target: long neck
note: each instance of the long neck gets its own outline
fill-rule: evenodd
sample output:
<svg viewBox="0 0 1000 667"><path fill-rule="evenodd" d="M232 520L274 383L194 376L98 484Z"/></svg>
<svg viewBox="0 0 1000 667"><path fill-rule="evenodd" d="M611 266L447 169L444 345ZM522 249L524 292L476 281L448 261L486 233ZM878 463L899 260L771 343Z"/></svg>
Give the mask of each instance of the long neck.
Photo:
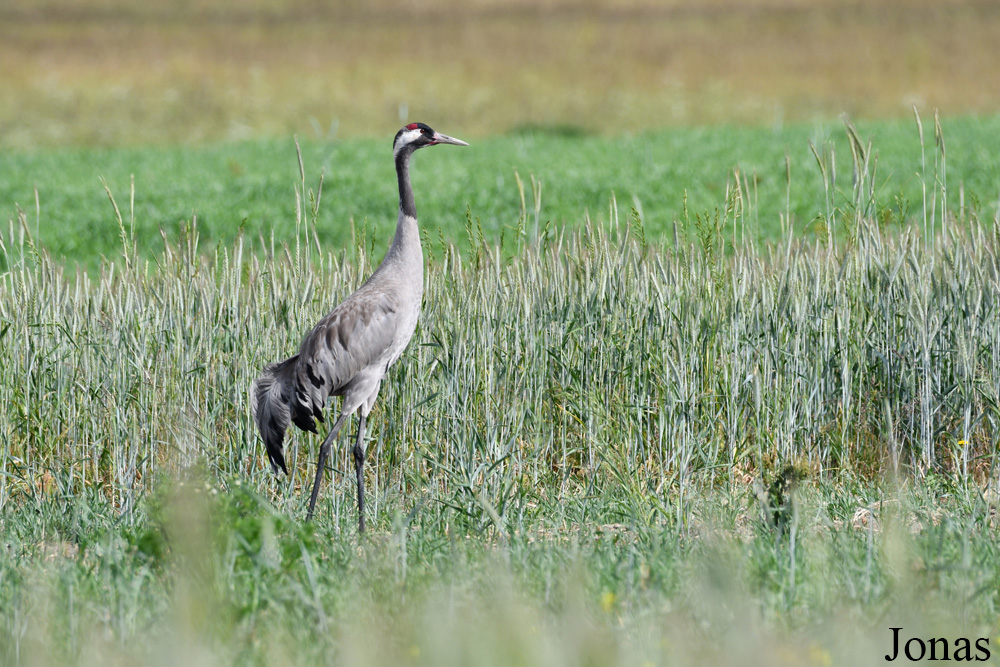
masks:
<svg viewBox="0 0 1000 667"><path fill-rule="evenodd" d="M413 152L413 148L403 148L396 154L395 159L399 190L399 216L395 236L384 261L392 263L401 261L408 265L413 265L422 270L422 253L417 222L415 204L409 176L409 160Z"/></svg>
<svg viewBox="0 0 1000 667"><path fill-rule="evenodd" d="M417 215L409 175L409 164L410 158L413 152L412 148L404 147L395 155L395 164L397 173L399 192L399 206L401 216L407 216L416 219Z"/></svg>

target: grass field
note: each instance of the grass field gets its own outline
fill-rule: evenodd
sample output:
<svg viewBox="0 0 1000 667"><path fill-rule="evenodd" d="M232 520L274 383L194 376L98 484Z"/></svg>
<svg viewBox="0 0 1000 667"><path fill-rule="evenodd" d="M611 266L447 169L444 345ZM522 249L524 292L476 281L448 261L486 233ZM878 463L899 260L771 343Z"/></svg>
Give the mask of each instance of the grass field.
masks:
<svg viewBox="0 0 1000 667"><path fill-rule="evenodd" d="M9 0L0 10L0 349L0 660L3 664L670 665L884 665L898 627L904 651L963 661L1000 655L1000 449L1000 101L994 80L1000 14L995 3L958 0L873 5L834 0L532 2L318 3L266 0L134 4L123 0ZM249 414L247 389L265 364L290 354L312 323L368 276L389 243L397 208L388 141L404 116L471 141L470 148L421 151L413 175L428 267L423 309L416 337L389 375L368 427L368 537L359 540L349 452L337 447L314 523L302 520L320 438L296 431L289 444L289 478L271 476Z"/></svg>
<svg viewBox="0 0 1000 667"><path fill-rule="evenodd" d="M277 0L136 3L126 0L7 0L0 9L0 146L186 144L296 135L390 137L404 119L421 118L471 140L529 126L578 128L611 136L665 126L740 123L780 125L784 122L834 118L844 111L859 119L905 116L913 104L947 114L995 112L1000 105L1000 88L996 87L995 45L1000 37L1000 8L990 0L909 0L904 3L866 3L855 0L587 0L583 2L478 0L472 4L452 1L341 3Z"/></svg>
<svg viewBox="0 0 1000 667"><path fill-rule="evenodd" d="M507 238L505 249L473 239L465 255L446 244L429 264L424 310L416 338L386 384L370 427L371 538L359 542L346 448L338 451L315 525L299 523L318 439L295 435L290 480L276 481L266 468L249 416L246 388L264 363L288 353L312 322L359 283L379 255L364 238L344 249L318 242L311 208L284 218L299 237L273 255L242 236L206 250L192 226L150 260L130 231L128 207L120 200L124 251L93 275L71 271L32 244L23 215L3 237L0 332L0 502L6 558L0 562L0 647L7 662L132 662L403 664L857 664L891 652L893 626L919 637L993 637L997 631L996 457L1000 418L997 232L991 217L950 207L945 230L923 230L918 209L906 229L885 229L872 217L871 186L878 181L859 156L854 166L861 184L833 215L842 238L733 246L729 228L742 229L757 213L735 193L719 202L720 217L692 223L691 241L670 249L649 241L634 216L570 231L559 226ZM938 172L927 171L927 202L946 198Z"/></svg>
<svg viewBox="0 0 1000 667"><path fill-rule="evenodd" d="M439 255L441 238L468 251L467 210L492 244L513 236L524 211L532 235L549 224L576 226L588 212L596 224L607 226L612 213L625 220L636 208L651 239L672 242L676 223L694 240L694 217L714 217L739 174L754 214L737 233L740 240L777 241L789 228L797 239L824 233L829 208L847 209L851 206L853 170L848 132L840 120L825 123L791 125L780 130L734 126L653 131L619 137L571 136L532 132L483 138L467 150L417 157L414 177L423 227ZM112 259L122 253L119 229L101 178L122 206L128 204L134 177L134 229L141 256L151 257L162 251L161 230L174 239L195 217L206 247L231 244L241 230L251 245L294 240L294 188L301 186L295 143L290 138L280 141L258 140L193 148L65 149L0 154L0 211L11 220L21 208L37 241L57 257L95 269L103 256ZM322 200L315 233L329 248L346 247L364 232L378 250L386 246L395 226L395 180L386 140L355 139L329 142L303 138L301 142L308 189L318 190L322 175ZM912 113L909 118L858 125L862 144L871 143L875 201L873 215L895 230L923 209L924 182L932 183L940 153L934 145L933 119L928 117L923 149ZM996 213L1000 192L1000 116L943 118L951 205L958 212L961 189L965 207L987 221ZM810 144L836 173L829 202L821 196L823 177Z"/></svg>

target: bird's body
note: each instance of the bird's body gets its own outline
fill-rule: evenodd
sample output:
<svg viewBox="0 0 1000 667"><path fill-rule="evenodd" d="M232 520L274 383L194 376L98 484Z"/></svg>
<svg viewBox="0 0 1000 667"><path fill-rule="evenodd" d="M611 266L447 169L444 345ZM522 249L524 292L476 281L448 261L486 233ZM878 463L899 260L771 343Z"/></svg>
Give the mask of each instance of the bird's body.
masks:
<svg viewBox="0 0 1000 667"><path fill-rule="evenodd" d="M422 254L418 238L407 252L415 257L403 260L400 253L391 253L365 283L319 322L306 336L295 356L266 368L256 385L254 396L260 396L262 391L283 393L270 402L258 401L258 420L273 470L287 472L282 445L289 419L303 430L316 432L315 418L321 420L328 396L342 396L341 413L352 414L361 407L363 416L367 416L376 398L387 369L399 358L415 331L422 297ZM262 411L264 405L288 410L289 415L278 414L271 418ZM265 425L273 425L278 429L265 432ZM276 379L268 386L267 381L272 377ZM415 227L416 220L407 221Z"/></svg>
<svg viewBox="0 0 1000 667"><path fill-rule="evenodd" d="M308 514L311 518L322 478L325 461L333 442L349 416L360 409L359 428L354 454L357 474L360 532L364 531L364 427L388 369L401 355L415 331L420 311L423 288L423 259L415 208L408 170L410 157L417 148L443 143L468 144L435 132L425 125L416 123L401 129L394 141L394 153L400 193L400 210L394 239L381 264L362 286L328 314L306 335L296 356L266 367L251 389L251 407L274 471L287 471L283 445L285 432L290 422L304 430L316 432L315 419L323 420L322 413L329 396L343 396L340 415L322 446Z"/></svg>

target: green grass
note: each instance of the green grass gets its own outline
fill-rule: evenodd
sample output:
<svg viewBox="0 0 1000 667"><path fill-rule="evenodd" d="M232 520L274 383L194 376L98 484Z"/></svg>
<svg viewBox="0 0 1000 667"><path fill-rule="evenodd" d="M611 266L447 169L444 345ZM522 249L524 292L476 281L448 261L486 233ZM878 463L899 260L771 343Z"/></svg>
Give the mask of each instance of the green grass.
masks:
<svg viewBox="0 0 1000 667"><path fill-rule="evenodd" d="M396 508L365 543L355 541L351 517L303 527L236 481L203 483L196 475L169 486L125 520L101 498L36 499L5 519L3 538L10 557L0 562L0 595L5 607L1 648L6 663L119 664L265 664L550 665L673 664L828 665L873 664L891 649L891 625L918 636L978 637L995 635L998 542L991 508L973 489L929 479L917 492L897 492L842 476L836 483L812 482L799 494L794 536L779 536L761 525L755 497L738 489L699 489L679 520L655 493L639 495L607 487L600 494L566 493L547 499L532 498L532 518L501 542L474 529L444 504L413 502Z"/></svg>
<svg viewBox="0 0 1000 667"><path fill-rule="evenodd" d="M737 232L740 239L775 240L781 237L783 216L791 215L794 237L805 238L822 229L828 208L822 195L822 178L809 142L823 153L833 152L837 175L830 205L841 208L851 202L852 160L843 123L788 126L780 129L727 127L666 130L619 137L575 136L537 130L472 140L468 149L443 149L417 154L413 176L422 225L435 244L441 237L467 251L466 210L479 222L486 240L495 243L514 234L522 217L521 179L529 233L542 230L548 222L576 227L587 212L596 224L607 225L614 195L618 219L625 220L637 208L650 240L672 241L675 220L693 241L695 216L714 217L739 171L756 214ZM242 230L249 243L290 242L295 236L293 190L300 181L294 142L290 139L191 147L127 149L67 149L4 153L0 158L0 214L11 220L19 207L25 211L30 232L56 257L94 270L101 258L121 255L120 229L100 180L104 179L122 209L128 208L131 177L135 177L134 230L141 257L152 258L162 252L161 228L172 239L196 217L203 247L229 246ZM387 140L347 139L333 142L302 138L308 189L317 190L321 172L324 178L316 232L326 248L348 247L364 229L379 254L391 238L396 212L395 180ZM911 222L923 209L922 183L933 183L936 152L928 118L925 167L913 119L858 125L863 142L871 141L875 153L876 216L885 223ZM967 213L977 209L985 220L991 218L1000 192L1000 116L944 118L951 208L958 209L959 187L964 188ZM537 216L531 178L541 183ZM36 188L41 215L36 219ZM786 154L792 181L786 178Z"/></svg>
<svg viewBox="0 0 1000 667"><path fill-rule="evenodd" d="M144 662L398 664L852 664L878 662L891 647L891 626L922 636L993 637L998 615L996 477L1000 439L1000 238L989 206L960 208L953 179L961 172L962 141L948 139L948 229L924 230L924 213L941 227L942 170L928 122L924 195L904 230L884 225L877 199L884 165L838 150L837 194L827 210L827 182L813 181L810 206L832 223L830 233L769 244L731 243L730 230L755 229L765 206L732 191L707 204L720 215L684 222L690 242L665 248L627 214L610 224L546 227L506 233L504 249L473 239L461 253L432 234L423 316L415 338L387 379L369 423L369 540L358 541L348 448L337 448L314 525L300 524L319 438L296 432L289 445L290 479L271 476L250 418L246 390L263 365L290 353L313 322L360 283L382 252L368 237L341 247L320 234L325 207L337 206L328 181L317 215L289 207L279 219L290 245L272 254L250 235L199 241L200 222L156 253L130 232L127 198L117 191L126 251L91 274L78 274L21 233L33 223L24 215L4 233L0 282L0 526L0 649L6 662ZM416 170L466 169L489 154L439 148L419 155ZM567 139L532 136L492 142L570 147ZM583 138L581 153L611 144ZM726 130L724 137L756 136L753 131Z"/></svg>
<svg viewBox="0 0 1000 667"><path fill-rule="evenodd" d="M977 0L860 6L854 0L715 2L478 2L474 8L438 0L400 10L399 2L325 7L285 0L137 4L121 0L10 0L0 11L0 224L0 305L0 664L827 665L883 664L895 626L907 637L989 638L994 663L999 652L1000 236L1000 121L995 73L997 7ZM248 412L247 389L263 365L290 354L313 322L361 282L388 246L397 211L388 140L403 118L422 120L473 145L420 152L413 171L428 263L424 310L414 341L388 377L368 426L368 538L359 541L349 448L337 447L314 524L301 523L320 438L295 431L289 441L290 478L272 477ZM922 139L909 110L914 102L924 111ZM945 151L928 110L940 107ZM302 139L303 175L291 137ZM858 128L833 119L847 109Z"/></svg>

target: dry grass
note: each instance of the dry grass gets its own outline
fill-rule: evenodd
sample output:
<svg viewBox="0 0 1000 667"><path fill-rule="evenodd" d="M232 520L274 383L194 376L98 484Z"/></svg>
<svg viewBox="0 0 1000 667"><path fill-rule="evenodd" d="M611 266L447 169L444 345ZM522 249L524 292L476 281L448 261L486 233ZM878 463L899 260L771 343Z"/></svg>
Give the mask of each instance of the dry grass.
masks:
<svg viewBox="0 0 1000 667"><path fill-rule="evenodd" d="M0 85L7 92L0 101L0 146L24 147L68 143L109 144L236 139L248 136L299 133L383 134L402 118L422 117L471 136L528 125L567 126L610 132L679 123L728 122L776 122L849 112L856 117L904 114L912 103L950 113L1000 109L1000 89L988 84L995 76L995 45L1000 39L1000 6L990 2L958 1L871 7L841 0L695 3L590 2L585 4L479 2L470 7L445 0L394 7L389 3L328 9L313 4L284 2L182 4L177 7L139 7L116 0L30 2L16 0L0 10Z"/></svg>

